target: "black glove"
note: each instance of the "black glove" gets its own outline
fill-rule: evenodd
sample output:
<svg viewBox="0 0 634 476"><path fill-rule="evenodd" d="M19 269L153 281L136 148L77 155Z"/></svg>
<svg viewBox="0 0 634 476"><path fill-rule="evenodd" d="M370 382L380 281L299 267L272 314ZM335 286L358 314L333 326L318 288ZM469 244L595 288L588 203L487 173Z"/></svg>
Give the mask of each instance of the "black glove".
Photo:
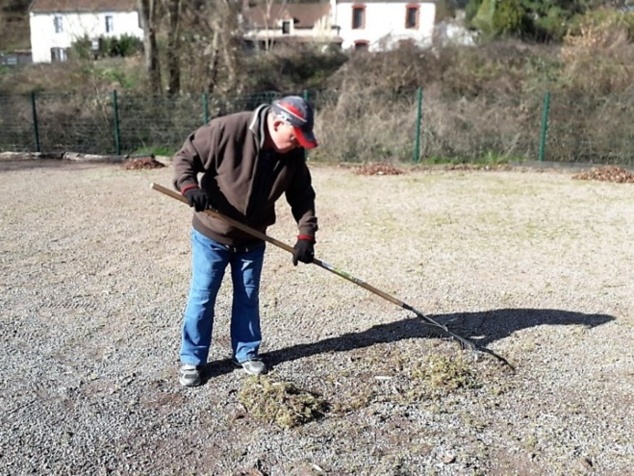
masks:
<svg viewBox="0 0 634 476"><path fill-rule="evenodd" d="M188 200L190 207L194 207L197 212L200 212L210 208L215 208L214 203L210 195L205 191L197 187L188 189L184 193L184 195Z"/></svg>
<svg viewBox="0 0 634 476"><path fill-rule="evenodd" d="M297 267L298 261L305 263L310 263L313 261L314 253L314 238L307 236L298 237L298 239L294 246L293 257L293 265Z"/></svg>

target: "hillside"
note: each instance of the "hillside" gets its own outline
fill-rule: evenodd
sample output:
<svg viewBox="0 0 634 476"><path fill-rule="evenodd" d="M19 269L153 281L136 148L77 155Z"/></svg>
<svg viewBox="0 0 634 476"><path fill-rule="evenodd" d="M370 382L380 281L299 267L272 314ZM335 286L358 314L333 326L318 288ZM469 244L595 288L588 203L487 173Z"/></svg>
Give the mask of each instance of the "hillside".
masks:
<svg viewBox="0 0 634 476"><path fill-rule="evenodd" d="M30 4L30 0L0 0L0 51L8 51L18 49L28 49L30 46L30 35L28 19L28 8Z"/></svg>

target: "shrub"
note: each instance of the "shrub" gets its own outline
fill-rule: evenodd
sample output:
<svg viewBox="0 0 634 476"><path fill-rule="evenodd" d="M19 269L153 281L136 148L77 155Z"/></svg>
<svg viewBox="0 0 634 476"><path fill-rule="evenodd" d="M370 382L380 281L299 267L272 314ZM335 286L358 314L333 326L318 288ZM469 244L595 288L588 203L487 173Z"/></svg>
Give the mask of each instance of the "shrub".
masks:
<svg viewBox="0 0 634 476"><path fill-rule="evenodd" d="M574 17L570 24L570 29L564 41L568 44L578 44L583 43L584 46L602 46L607 47L618 36L625 35L626 41L630 42L634 42L634 11L624 12L612 9L604 9L602 8Z"/></svg>
<svg viewBox="0 0 634 476"><path fill-rule="evenodd" d="M524 10L521 5L519 0L508 0L503 2L499 2L495 11L493 18L493 27L497 35L518 32L522 24L524 14Z"/></svg>
<svg viewBox="0 0 634 476"><path fill-rule="evenodd" d="M74 41L71 45L71 53L73 57L84 60L108 57L131 57L143 51L143 45L141 40L133 36L127 35L123 35L120 37L109 37L101 36L97 38L98 50L93 50L93 41L86 35Z"/></svg>
<svg viewBox="0 0 634 476"><path fill-rule="evenodd" d="M71 49L70 54L72 58L76 59L85 60L93 58L92 42L88 36L84 34L84 36L78 39L71 43Z"/></svg>
<svg viewBox="0 0 634 476"><path fill-rule="evenodd" d="M503 2L498 2L494 0L484 0L480 5L475 15L470 23L486 35L492 37L509 34L521 34L525 11L519 0L507 0Z"/></svg>
<svg viewBox="0 0 634 476"><path fill-rule="evenodd" d="M106 56L111 57L129 57L141 52L143 48L143 45L141 40L133 36L127 35L123 35L120 37L101 37L99 40L100 48L100 52Z"/></svg>

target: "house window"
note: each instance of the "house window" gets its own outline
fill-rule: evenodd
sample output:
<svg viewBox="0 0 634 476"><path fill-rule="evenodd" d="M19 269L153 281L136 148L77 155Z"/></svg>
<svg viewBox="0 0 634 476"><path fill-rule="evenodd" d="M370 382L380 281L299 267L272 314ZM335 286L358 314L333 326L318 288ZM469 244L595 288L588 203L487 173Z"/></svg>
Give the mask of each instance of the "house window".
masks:
<svg viewBox="0 0 634 476"><path fill-rule="evenodd" d="M106 33L110 33L114 31L114 25L113 16L111 15L106 15L105 18L105 29Z"/></svg>
<svg viewBox="0 0 634 476"><path fill-rule="evenodd" d="M356 40L354 44L354 50L357 51L368 51L369 49L369 42L364 40Z"/></svg>
<svg viewBox="0 0 634 476"><path fill-rule="evenodd" d="M67 59L67 50L64 48L57 47L53 47L50 51L51 51L51 61L54 62L65 62Z"/></svg>
<svg viewBox="0 0 634 476"><path fill-rule="evenodd" d="M418 29L419 10L419 6L406 6L406 12L405 27L408 29Z"/></svg>
<svg viewBox="0 0 634 476"><path fill-rule="evenodd" d="M282 24L282 32L285 36L286 35L290 34L290 21L283 21Z"/></svg>
<svg viewBox="0 0 634 476"><path fill-rule="evenodd" d="M63 17L60 15L55 15L54 18L54 27L55 33L62 33L63 31Z"/></svg>
<svg viewBox="0 0 634 476"><path fill-rule="evenodd" d="M363 29L365 26L365 6L361 5L354 5L352 15L352 29Z"/></svg>

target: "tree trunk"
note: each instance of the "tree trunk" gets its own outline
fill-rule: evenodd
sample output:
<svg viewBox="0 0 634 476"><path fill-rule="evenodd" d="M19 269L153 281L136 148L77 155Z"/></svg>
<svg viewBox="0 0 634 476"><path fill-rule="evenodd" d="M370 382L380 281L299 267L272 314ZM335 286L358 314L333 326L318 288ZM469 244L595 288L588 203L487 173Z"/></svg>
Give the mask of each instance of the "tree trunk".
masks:
<svg viewBox="0 0 634 476"><path fill-rule="evenodd" d="M160 61L156 37L156 4L155 0L138 0L139 13L144 34L144 44L145 64L150 87L150 91L153 95L162 96L162 84L160 66Z"/></svg>
<svg viewBox="0 0 634 476"><path fill-rule="evenodd" d="M169 28L167 34L167 46L168 86L168 94L172 96L180 93L181 83L180 52L180 24L181 0L167 0L166 8L168 15Z"/></svg>
<svg viewBox="0 0 634 476"><path fill-rule="evenodd" d="M211 96L214 91L217 84L218 71L220 54L219 53L219 46L218 46L220 34L217 30L212 33L212 42L209 46L207 52L210 56L209 63L209 79L207 87L207 91Z"/></svg>

